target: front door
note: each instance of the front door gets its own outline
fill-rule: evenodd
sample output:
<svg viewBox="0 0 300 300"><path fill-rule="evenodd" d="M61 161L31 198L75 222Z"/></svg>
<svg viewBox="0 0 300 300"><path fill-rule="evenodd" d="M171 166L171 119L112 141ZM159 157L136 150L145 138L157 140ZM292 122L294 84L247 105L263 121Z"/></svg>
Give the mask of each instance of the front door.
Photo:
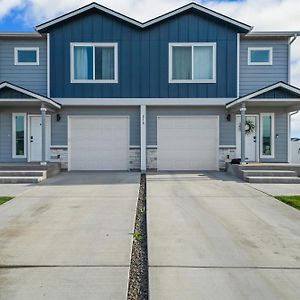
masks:
<svg viewBox="0 0 300 300"><path fill-rule="evenodd" d="M42 159L42 135L41 116L29 116L29 161L41 161ZM48 161L50 158L50 152L51 126L51 120L50 116L46 116L46 157Z"/></svg>
<svg viewBox="0 0 300 300"><path fill-rule="evenodd" d="M257 116L246 116L246 126L245 147L245 151L246 161L252 162L257 160L257 145L256 141L258 140L257 137ZM241 159L241 117L237 115L236 120L236 157Z"/></svg>

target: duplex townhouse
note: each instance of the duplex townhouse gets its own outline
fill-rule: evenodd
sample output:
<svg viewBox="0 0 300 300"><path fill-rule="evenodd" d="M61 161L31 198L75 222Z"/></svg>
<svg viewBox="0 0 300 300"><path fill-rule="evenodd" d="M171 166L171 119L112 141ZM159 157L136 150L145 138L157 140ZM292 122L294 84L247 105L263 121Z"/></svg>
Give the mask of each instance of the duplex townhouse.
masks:
<svg viewBox="0 0 300 300"><path fill-rule="evenodd" d="M241 158L242 163L248 161L286 163L290 161L290 115L299 109L300 90L290 84L290 49L299 32L256 32L253 27L194 3L189 4L149 21L142 23L96 3L92 3L83 7L37 26L36 32L24 33L0 33L0 122L0 162L59 162L69 170L128 170L132 169L183 170L217 170L233 158Z"/></svg>

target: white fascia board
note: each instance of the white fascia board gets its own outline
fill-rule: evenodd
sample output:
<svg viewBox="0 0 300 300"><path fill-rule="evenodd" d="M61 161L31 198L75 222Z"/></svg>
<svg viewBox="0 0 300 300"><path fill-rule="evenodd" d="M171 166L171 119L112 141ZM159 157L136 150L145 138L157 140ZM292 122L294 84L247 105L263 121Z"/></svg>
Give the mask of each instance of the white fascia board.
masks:
<svg viewBox="0 0 300 300"><path fill-rule="evenodd" d="M252 30L253 27L211 10L195 3L188 4L180 8L143 23L128 17L122 14L103 6L96 3L91 3L91 4L61 16L48 22L44 23L40 25L36 26L36 30L39 31L65 20L82 13L91 9L95 8L106 13L135 25L141 28L145 28L163 20L169 18L173 16L181 13L191 8L195 9L217 18L234 25L244 29L248 31Z"/></svg>
<svg viewBox="0 0 300 300"><path fill-rule="evenodd" d="M300 31L252 31L248 33L247 32L246 36L255 37L292 37L300 35Z"/></svg>
<svg viewBox="0 0 300 300"><path fill-rule="evenodd" d="M225 106L229 102L236 98L52 98L57 102L64 106L138 106L142 105L153 106L195 106Z"/></svg>
<svg viewBox="0 0 300 300"><path fill-rule="evenodd" d="M226 105L226 108L229 108L235 105L248 100L250 99L252 99L253 100L250 101L258 101L253 99L252 98L256 97L267 92L280 87L284 88L299 95L300 97L300 90L297 88L286 84L282 82L280 82L265 88L258 91L245 96L240 98L233 102ZM290 99L286 98L288 99L281 99L281 101L289 101ZM262 99L259 101L266 101L266 99Z"/></svg>
<svg viewBox="0 0 300 300"><path fill-rule="evenodd" d="M60 109L62 107L57 103L55 102L50 99L43 96L39 95L27 90L17 86L11 84L7 82L3 82L5 83L0 84L0 89L7 87L19 92L27 95L33 98L47 103L50 104L55 107Z"/></svg>

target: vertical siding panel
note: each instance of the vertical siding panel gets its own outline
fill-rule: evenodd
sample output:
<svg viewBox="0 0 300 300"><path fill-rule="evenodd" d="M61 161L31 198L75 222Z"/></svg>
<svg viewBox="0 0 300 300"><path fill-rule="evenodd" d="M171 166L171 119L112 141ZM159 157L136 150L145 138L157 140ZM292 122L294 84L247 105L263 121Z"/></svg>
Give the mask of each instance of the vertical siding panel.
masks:
<svg viewBox="0 0 300 300"><path fill-rule="evenodd" d="M189 11L175 17L156 24L146 29L139 29L115 18L99 12L91 12L70 20L63 25L54 27L49 32L56 43L51 43L51 64L52 80L51 85L53 97L151 97L197 97L201 98L212 97L231 97L236 94L236 84L232 84L236 79L236 61L235 50L237 45L233 42L236 38L236 32L233 28L206 16ZM83 41L90 42L117 42L119 46L119 84L71 84L69 76L70 72L70 54L69 47L70 37L77 42ZM168 84L168 42L206 42L217 42L218 59L217 84ZM230 39L232 43L226 44L226 39ZM226 59L227 53L234 53L230 55ZM62 37L62 27L64 32ZM64 58L61 58L63 52Z"/></svg>

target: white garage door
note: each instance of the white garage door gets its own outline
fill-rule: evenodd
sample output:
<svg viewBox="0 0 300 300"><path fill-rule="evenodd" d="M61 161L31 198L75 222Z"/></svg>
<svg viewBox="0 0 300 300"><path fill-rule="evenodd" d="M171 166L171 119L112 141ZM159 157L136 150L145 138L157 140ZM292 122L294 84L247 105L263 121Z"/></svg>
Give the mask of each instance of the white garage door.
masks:
<svg viewBox="0 0 300 300"><path fill-rule="evenodd" d="M91 116L73 116L69 118L69 170L127 170L129 165L129 117L125 116L115 117Z"/></svg>
<svg viewBox="0 0 300 300"><path fill-rule="evenodd" d="M217 116L207 116L177 117L173 116L171 117L158 117L157 125L158 161L158 170L217 170L218 168L219 122Z"/></svg>

